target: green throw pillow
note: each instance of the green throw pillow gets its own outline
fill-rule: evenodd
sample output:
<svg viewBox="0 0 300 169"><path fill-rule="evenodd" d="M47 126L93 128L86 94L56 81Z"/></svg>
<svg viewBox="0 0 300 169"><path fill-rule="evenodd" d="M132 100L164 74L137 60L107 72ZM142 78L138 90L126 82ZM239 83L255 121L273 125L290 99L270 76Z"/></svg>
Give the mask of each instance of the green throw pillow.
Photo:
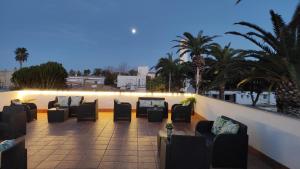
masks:
<svg viewBox="0 0 300 169"><path fill-rule="evenodd" d="M228 120L226 120L221 117L216 117L218 118L214 121L211 131L213 134L218 135L221 130L221 129L223 126L227 121Z"/></svg>
<svg viewBox="0 0 300 169"><path fill-rule="evenodd" d="M234 122L228 121L223 125L223 126L220 131L219 134L237 134L237 133L239 129L239 125L237 124L232 123Z"/></svg>

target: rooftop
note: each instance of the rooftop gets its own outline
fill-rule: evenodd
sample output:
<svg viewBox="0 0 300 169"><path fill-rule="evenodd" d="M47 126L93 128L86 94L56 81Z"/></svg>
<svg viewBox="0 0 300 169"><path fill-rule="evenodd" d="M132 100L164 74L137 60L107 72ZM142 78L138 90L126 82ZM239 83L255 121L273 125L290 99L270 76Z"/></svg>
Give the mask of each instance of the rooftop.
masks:
<svg viewBox="0 0 300 169"><path fill-rule="evenodd" d="M63 123L48 124L46 113L38 113L38 120L28 123L26 141L28 152L28 167L31 169L44 169L53 168L58 169L73 168L77 168L123 169L158 169L157 146L157 134L160 129L163 129L167 120L162 123L149 123L146 118L135 118L135 114L132 115L133 118L131 122L113 122L113 113L108 113L100 112L98 121L94 122L77 122L75 118L70 119ZM272 168L251 154L249 154L249 169L270 169ZM195 124L200 120L198 116L193 116L191 124L181 123L175 124L175 129L193 133Z"/></svg>

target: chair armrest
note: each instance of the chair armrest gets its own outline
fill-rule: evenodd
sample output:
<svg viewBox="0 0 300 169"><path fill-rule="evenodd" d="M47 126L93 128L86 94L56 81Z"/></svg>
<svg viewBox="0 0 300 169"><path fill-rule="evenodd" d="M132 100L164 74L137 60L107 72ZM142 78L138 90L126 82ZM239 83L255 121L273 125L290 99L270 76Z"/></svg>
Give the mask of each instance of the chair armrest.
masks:
<svg viewBox="0 0 300 169"><path fill-rule="evenodd" d="M214 153L219 153L231 151L232 152L236 151L240 152L243 151L247 152L248 150L248 135L232 134L218 134L214 139L213 149Z"/></svg>
<svg viewBox="0 0 300 169"><path fill-rule="evenodd" d="M33 109L37 109L37 108L36 104L32 103L22 103L25 105L30 106L28 107L32 110Z"/></svg>
<svg viewBox="0 0 300 169"><path fill-rule="evenodd" d="M130 106L132 105L128 102L122 102L119 104L124 105L130 105Z"/></svg>
<svg viewBox="0 0 300 169"><path fill-rule="evenodd" d="M54 106L56 102L55 99L54 101L50 101L48 104L48 109L54 108L56 106Z"/></svg>
<svg viewBox="0 0 300 169"><path fill-rule="evenodd" d="M175 108L175 107L183 105L181 104L174 104L173 106L172 104L171 111L173 112Z"/></svg>
<svg viewBox="0 0 300 169"><path fill-rule="evenodd" d="M211 131L211 129L213 125L213 121L199 121L196 126L195 128L195 132L204 133L210 133Z"/></svg>

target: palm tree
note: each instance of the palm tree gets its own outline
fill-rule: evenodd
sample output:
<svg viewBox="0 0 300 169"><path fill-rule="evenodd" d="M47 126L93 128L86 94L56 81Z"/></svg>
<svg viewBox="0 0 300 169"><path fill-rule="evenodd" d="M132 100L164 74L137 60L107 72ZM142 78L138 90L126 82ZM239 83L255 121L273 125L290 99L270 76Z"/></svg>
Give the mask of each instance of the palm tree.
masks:
<svg viewBox="0 0 300 169"><path fill-rule="evenodd" d="M20 66L20 68L22 68L22 64L26 61L27 61L27 59L29 55L29 53L28 53L26 48L17 48L15 51L15 60L19 62Z"/></svg>
<svg viewBox="0 0 300 169"><path fill-rule="evenodd" d="M167 75L168 79L168 88L169 92L171 91L171 87L172 75L175 73L177 64L179 63L179 59L177 59L173 60L173 54L171 53L167 53L167 57L161 58L160 57L159 61L155 67L156 71L157 70L156 74L159 74L166 77Z"/></svg>
<svg viewBox="0 0 300 169"><path fill-rule="evenodd" d="M225 87L226 83L229 79L228 74L225 70L227 65L228 65L235 61L238 57L240 53L240 50L236 50L230 47L232 45L229 43L223 48L218 44L211 46L210 55L214 57L212 62L213 62L209 69L208 70L209 72L213 72L213 74L217 76L217 80L216 80L212 83L212 87L214 87L216 85L219 89L219 99L224 100Z"/></svg>
<svg viewBox="0 0 300 169"><path fill-rule="evenodd" d="M179 43L176 45L172 48L178 48L177 53L180 53L180 57L182 57L186 54L189 54L192 60L192 61L196 68L196 72L195 76L196 82L196 93L199 93L199 89L200 83L202 80L202 74L204 70L205 66L205 61L203 55L204 54L208 54L209 52L209 48L213 45L212 41L216 36L207 36L203 35L203 31L200 31L197 36L194 37L193 35L187 32L184 33L183 36L176 36L180 39L172 41Z"/></svg>
<svg viewBox="0 0 300 169"><path fill-rule="evenodd" d="M265 73L257 74L257 77L251 77L254 78L262 78L275 83L276 89L277 108L279 112L300 116L300 75L300 4L299 4L291 21L287 25L280 15L271 10L270 13L273 26L273 33L265 30L257 25L247 22L240 22L235 24L250 28L252 31L246 33L232 32L226 32L229 34L240 36L248 40L261 49L259 50L245 50L244 53L245 54L244 58L255 58L260 61L250 65L254 67L259 71ZM252 78L248 78L249 81Z"/></svg>

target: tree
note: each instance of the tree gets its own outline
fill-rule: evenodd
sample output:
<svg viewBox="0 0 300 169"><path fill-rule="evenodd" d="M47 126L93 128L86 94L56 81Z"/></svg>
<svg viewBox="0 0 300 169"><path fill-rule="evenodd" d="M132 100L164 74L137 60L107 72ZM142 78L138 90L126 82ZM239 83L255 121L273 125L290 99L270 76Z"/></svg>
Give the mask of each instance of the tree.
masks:
<svg viewBox="0 0 300 169"><path fill-rule="evenodd" d="M224 100L225 87L228 80L228 75L226 71L223 70L225 70L227 65L230 64L235 61L240 53L240 50L236 50L230 47L232 45L229 43L223 48L218 44L213 45L210 49L211 49L210 54L214 57L212 61L212 65L210 66L208 71L212 72L215 75L213 76L218 76L217 80L210 84L213 85L210 87L214 87L217 86L217 87L219 90L219 99Z"/></svg>
<svg viewBox="0 0 300 169"><path fill-rule="evenodd" d="M104 74L105 78L104 83L106 85L111 85L109 86L115 85L115 84L117 77L117 73L112 72L107 70L106 69Z"/></svg>
<svg viewBox="0 0 300 169"><path fill-rule="evenodd" d="M280 15L271 10L270 13L273 26L273 33L265 30L257 25L247 22L239 22L235 24L250 28L252 31L245 33L241 33L234 31L226 33L239 36L248 40L261 49L259 50L244 50L244 58L255 58L261 62L250 63L258 72L264 72L260 74L256 73L257 77L251 77L246 79L249 80L259 78L270 81L275 84L276 89L275 94L276 92L277 110L280 112L300 117L300 67L300 6L299 4L292 19L287 25Z"/></svg>
<svg viewBox="0 0 300 169"><path fill-rule="evenodd" d="M22 68L22 64L26 61L27 61L28 57L29 57L29 53L28 53L27 49L22 47L23 48L17 48L15 51L15 59L18 63L19 61L20 67L21 68Z"/></svg>
<svg viewBox="0 0 300 169"><path fill-rule="evenodd" d="M26 68L22 68L12 74L12 79L11 79L15 87L18 88L22 89L27 88L48 89L58 89L65 88L66 86L66 79L68 75L67 71L64 68L61 64L54 62L47 62L47 63L35 66L33 66Z"/></svg>
<svg viewBox="0 0 300 169"><path fill-rule="evenodd" d="M137 76L138 72L138 71L134 69L130 69L132 70L129 70L128 74L131 76Z"/></svg>
<svg viewBox="0 0 300 169"><path fill-rule="evenodd" d="M173 60L173 54L171 53L167 53L167 57L160 58L156 66L155 67L157 76L158 74L167 79L168 79L168 89L169 93L171 91L171 87L172 75L174 75L176 70L176 67L180 60L178 59Z"/></svg>
<svg viewBox="0 0 300 169"><path fill-rule="evenodd" d="M69 72L69 76L75 76L76 74L76 73L72 68Z"/></svg>
<svg viewBox="0 0 300 169"><path fill-rule="evenodd" d="M82 76L82 74L80 70L79 69L76 73L76 76Z"/></svg>
<svg viewBox="0 0 300 169"><path fill-rule="evenodd" d="M83 73L85 77L86 76L89 76L91 72L90 69L85 69Z"/></svg>
<svg viewBox="0 0 300 169"><path fill-rule="evenodd" d="M159 76L156 77L152 79L149 77L147 77L146 83L146 87L147 91L154 92L159 92L157 91L161 92L165 91L165 81L164 83L165 79L163 77Z"/></svg>
<svg viewBox="0 0 300 169"><path fill-rule="evenodd" d="M205 66L204 54L208 54L209 52L209 48L213 45L212 41L216 36L207 36L203 35L203 31L200 31L196 37L195 37L191 34L187 32L184 33L183 36L176 36L180 39L176 40L173 41L179 43L173 47L178 48L177 53L180 53L180 57L182 57L186 54L189 54L192 60L192 61L196 68L196 72L195 76L196 82L196 93L199 93L199 90L200 84L202 80L202 76Z"/></svg>
<svg viewBox="0 0 300 169"><path fill-rule="evenodd" d="M101 76L102 74L102 69L100 68L95 68L93 72L93 75L96 76Z"/></svg>

